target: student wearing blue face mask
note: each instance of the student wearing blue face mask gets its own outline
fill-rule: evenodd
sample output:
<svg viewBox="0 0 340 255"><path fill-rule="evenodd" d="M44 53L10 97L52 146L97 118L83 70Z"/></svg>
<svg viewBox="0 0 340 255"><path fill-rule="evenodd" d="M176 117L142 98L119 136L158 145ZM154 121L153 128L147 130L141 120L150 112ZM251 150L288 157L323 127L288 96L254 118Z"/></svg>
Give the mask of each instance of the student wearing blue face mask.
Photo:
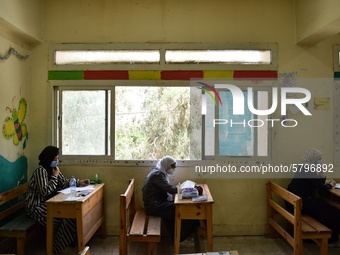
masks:
<svg viewBox="0 0 340 255"><path fill-rule="evenodd" d="M46 227L47 211L46 201L50 198L57 194L57 192L69 186L69 179L65 178L63 174L60 171L58 166L59 160L59 148L52 146L48 146L39 154L39 164L33 173L30 179L26 199L26 211L29 216L37 221L41 224ZM76 227L74 219L55 219L54 224L54 253L60 253L63 249L74 241L76 237ZM79 186L87 186L90 182L87 178L78 182Z"/></svg>
<svg viewBox="0 0 340 255"><path fill-rule="evenodd" d="M148 215L158 216L162 217L164 223L171 237L174 237L175 211L175 207L173 199L173 195L177 193L177 187L173 185L169 182L169 175L171 175L175 172L176 168L176 161L173 157L169 156L163 157L146 177L144 185L142 189L144 205L145 210ZM192 233L196 231L199 226L199 220L183 220L181 230L181 242L191 235Z"/></svg>

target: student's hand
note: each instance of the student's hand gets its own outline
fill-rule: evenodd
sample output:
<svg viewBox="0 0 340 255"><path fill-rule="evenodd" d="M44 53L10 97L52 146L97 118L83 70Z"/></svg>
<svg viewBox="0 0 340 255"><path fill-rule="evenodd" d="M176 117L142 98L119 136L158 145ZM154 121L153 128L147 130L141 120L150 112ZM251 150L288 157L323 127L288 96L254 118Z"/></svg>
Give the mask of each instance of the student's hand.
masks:
<svg viewBox="0 0 340 255"><path fill-rule="evenodd" d="M329 184L331 184L333 188L335 187L336 183L336 181L335 180L331 180L330 179Z"/></svg>
<svg viewBox="0 0 340 255"><path fill-rule="evenodd" d="M52 169L52 174L57 177L58 177L59 173L60 172L58 167L56 167Z"/></svg>
<svg viewBox="0 0 340 255"><path fill-rule="evenodd" d="M88 186L90 184L90 180L88 179L81 179L83 180L79 180L78 184L80 185L78 186Z"/></svg>

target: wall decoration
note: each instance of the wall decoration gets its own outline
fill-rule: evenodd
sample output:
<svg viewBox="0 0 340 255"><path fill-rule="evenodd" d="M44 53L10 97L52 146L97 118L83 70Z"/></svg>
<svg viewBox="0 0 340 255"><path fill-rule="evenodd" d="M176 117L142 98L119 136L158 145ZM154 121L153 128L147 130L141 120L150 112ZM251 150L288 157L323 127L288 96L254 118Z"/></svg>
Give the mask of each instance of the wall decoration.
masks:
<svg viewBox="0 0 340 255"><path fill-rule="evenodd" d="M262 79L266 78L271 79L276 79L278 75L276 71L237 70L50 70L48 73L48 80L183 80L217 78L223 78L244 79L242 78Z"/></svg>
<svg viewBox="0 0 340 255"><path fill-rule="evenodd" d="M13 144L17 146L18 146L19 142L23 141L23 149L25 149L27 145L28 135L27 127L25 123L24 122L26 116L27 104L25 98L21 98L19 102L19 106L17 111L17 109L13 107L13 103L14 99L13 97L12 104L12 108L8 107L6 107L6 111L7 109L11 114L11 116L7 116L4 121L2 132L3 136L8 140L12 138L13 138Z"/></svg>
<svg viewBox="0 0 340 255"><path fill-rule="evenodd" d="M13 55L17 57L18 59L23 60L27 59L29 55L22 55L15 50L14 48L10 47L8 51L5 55L1 56L3 55L0 55L0 60L6 60L11 56L9 55Z"/></svg>
<svg viewBox="0 0 340 255"><path fill-rule="evenodd" d="M12 162L9 161L2 156L0 154L0 174L1 178L0 193L1 193L8 190L27 182L27 180L28 160L26 156L20 156L16 161Z"/></svg>

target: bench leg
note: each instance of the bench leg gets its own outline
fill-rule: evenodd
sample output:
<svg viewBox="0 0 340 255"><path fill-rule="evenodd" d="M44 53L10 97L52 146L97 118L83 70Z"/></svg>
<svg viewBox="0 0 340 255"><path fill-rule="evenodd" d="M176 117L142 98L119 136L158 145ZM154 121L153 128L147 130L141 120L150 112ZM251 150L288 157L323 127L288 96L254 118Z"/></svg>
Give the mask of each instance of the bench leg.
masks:
<svg viewBox="0 0 340 255"><path fill-rule="evenodd" d="M124 236L120 235L119 246L119 255L127 255L127 243L126 236Z"/></svg>
<svg viewBox="0 0 340 255"><path fill-rule="evenodd" d="M154 253L155 243L149 242L148 245L148 255L153 255Z"/></svg>
<svg viewBox="0 0 340 255"><path fill-rule="evenodd" d="M25 243L25 238L21 237L18 237L17 240L17 255L24 255Z"/></svg>
<svg viewBox="0 0 340 255"><path fill-rule="evenodd" d="M295 244L293 248L294 248L294 255L303 255L303 243L302 239L300 240L295 242Z"/></svg>

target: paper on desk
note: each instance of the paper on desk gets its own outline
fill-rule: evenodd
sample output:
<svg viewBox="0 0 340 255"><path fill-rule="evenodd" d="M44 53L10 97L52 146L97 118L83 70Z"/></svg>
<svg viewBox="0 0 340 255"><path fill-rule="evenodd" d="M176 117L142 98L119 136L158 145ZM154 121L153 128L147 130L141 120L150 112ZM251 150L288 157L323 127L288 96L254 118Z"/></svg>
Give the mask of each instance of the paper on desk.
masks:
<svg viewBox="0 0 340 255"><path fill-rule="evenodd" d="M90 186L78 187L76 189L77 193L78 191L82 191L89 190L89 191L94 190L94 186L92 185L88 185ZM70 194L71 192L70 188L66 188L66 189L61 190L58 192L65 194Z"/></svg>
<svg viewBox="0 0 340 255"><path fill-rule="evenodd" d="M196 197L193 197L192 200L194 202L207 201L207 196L200 196Z"/></svg>
<svg viewBox="0 0 340 255"><path fill-rule="evenodd" d="M180 185L182 189L182 190L186 188L194 188L196 183L192 181L188 180L185 181Z"/></svg>
<svg viewBox="0 0 340 255"><path fill-rule="evenodd" d="M223 251L219 252L207 252L206 255L230 255L230 253L226 251Z"/></svg>
<svg viewBox="0 0 340 255"><path fill-rule="evenodd" d="M339 183L335 185L336 190L337 189L340 189L340 183Z"/></svg>
<svg viewBox="0 0 340 255"><path fill-rule="evenodd" d="M63 200L65 201L76 201L80 199L81 197L68 196L68 197Z"/></svg>

